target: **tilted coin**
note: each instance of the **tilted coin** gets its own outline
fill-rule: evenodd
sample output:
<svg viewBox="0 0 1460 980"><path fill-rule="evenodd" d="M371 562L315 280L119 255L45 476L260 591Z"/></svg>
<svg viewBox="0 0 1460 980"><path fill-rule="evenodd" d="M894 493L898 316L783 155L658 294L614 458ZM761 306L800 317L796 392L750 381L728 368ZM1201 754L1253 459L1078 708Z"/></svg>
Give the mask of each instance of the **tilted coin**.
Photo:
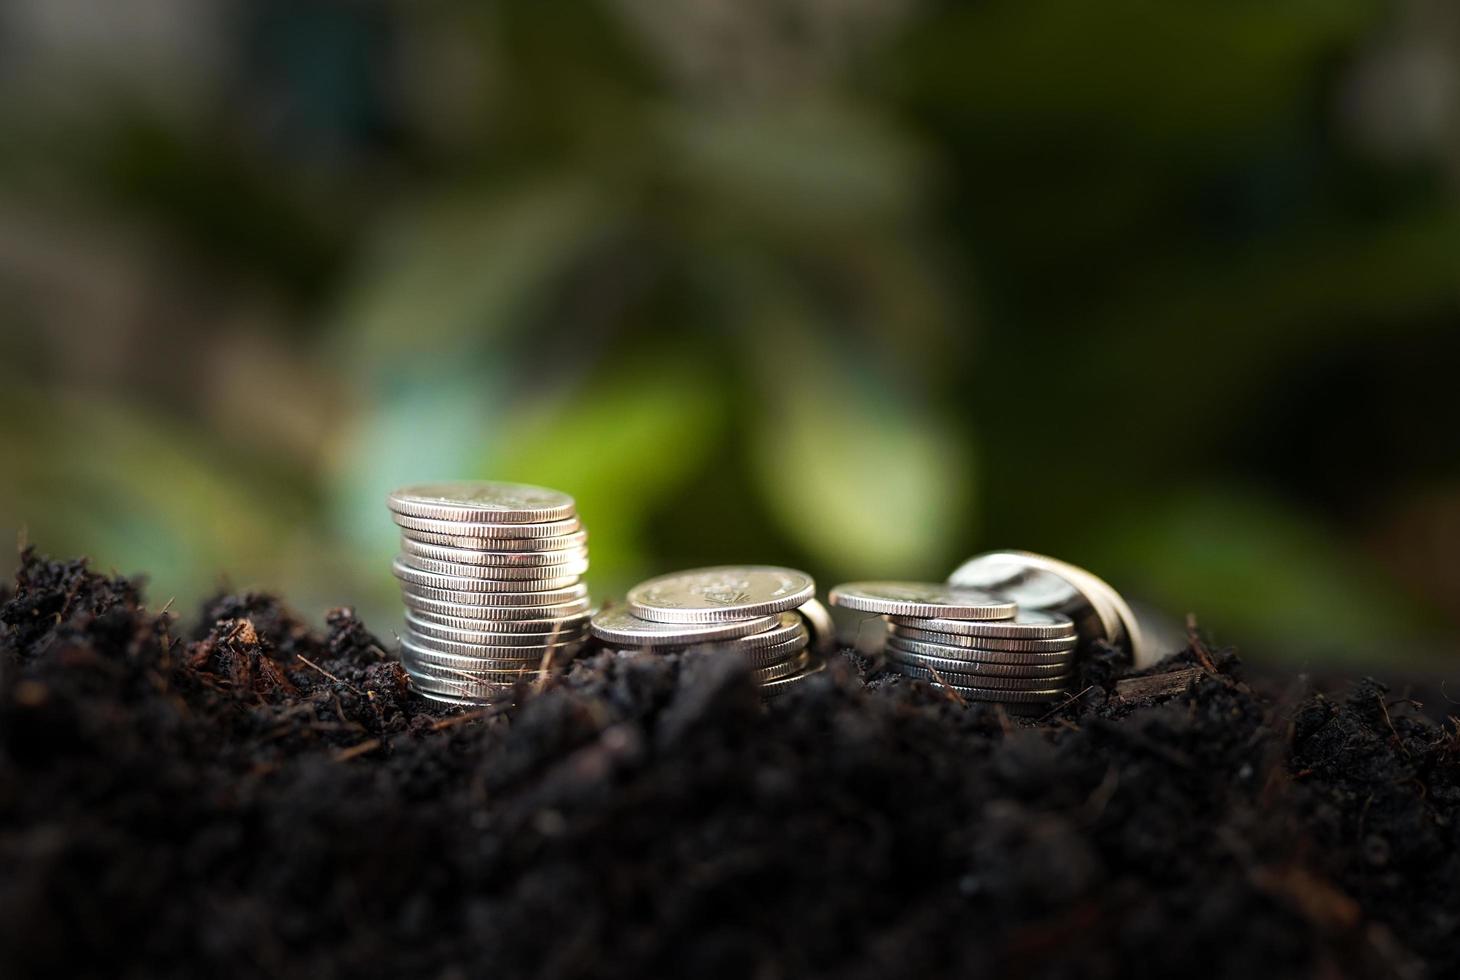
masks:
<svg viewBox="0 0 1460 980"><path fill-rule="evenodd" d="M1047 653L1038 653L986 650L963 646L911 640L894 635L887 638L886 646L888 650L897 649L905 652L950 659L1000 664L1029 664L1074 663L1076 658L1075 651Z"/></svg>
<svg viewBox="0 0 1460 980"><path fill-rule="evenodd" d="M996 664L931 656L906 652L890 647L886 651L887 659L900 663L936 670L946 675L952 675L949 679L956 682L957 676L976 675L1031 678L1035 677L1064 680L1070 676L1072 668L1071 662L1034 665Z"/></svg>
<svg viewBox="0 0 1460 980"><path fill-rule="evenodd" d="M410 531L444 535L459 539L484 541L552 538L565 536L579 531L582 527L576 518L540 523L459 522L410 517L399 514L392 514L393 519L397 525Z"/></svg>
<svg viewBox="0 0 1460 980"><path fill-rule="evenodd" d="M790 636L770 646L750 648L741 648L737 646L741 641L729 641L723 646L727 651L749 661L753 664L763 666L781 662L789 658L793 658L807 649L808 637L803 628L798 624L799 633Z"/></svg>
<svg viewBox="0 0 1460 980"><path fill-rule="evenodd" d="M577 559L558 564L516 565L475 565L441 561L403 552L396 560L417 571L440 575L496 581L544 581L582 576L588 570L589 564L586 559Z"/></svg>
<svg viewBox="0 0 1460 980"><path fill-rule="evenodd" d="M977 686L940 681L932 672L922 668L895 663L888 663L888 671L950 689L971 700L1022 702L1046 702L1068 697L1068 688L1064 686L1019 690L991 687L981 683Z"/></svg>
<svg viewBox="0 0 1460 980"><path fill-rule="evenodd" d="M585 546L588 537L586 530L578 530L573 533L541 538L497 538L488 540L451 533L438 533L427 531L409 530L402 533L403 538L411 542L467 550L480 550L484 552L540 552L557 551Z"/></svg>
<svg viewBox="0 0 1460 980"><path fill-rule="evenodd" d="M976 637L944 633L895 624L891 628L891 635L904 639L993 651L1040 653L1074 653L1078 644L1078 637L1055 639L1009 639L997 637Z"/></svg>
<svg viewBox="0 0 1460 980"><path fill-rule="evenodd" d="M809 634L801 618L793 612L783 612L776 615L776 623L772 628L723 642L723 646L745 652L779 646L788 640L799 639L804 645L809 643Z"/></svg>
<svg viewBox="0 0 1460 980"><path fill-rule="evenodd" d="M581 583L549 590L486 592L471 592L418 585L407 582L402 585L403 596L450 602L460 605L503 606L537 606L554 605L587 598L588 593L587 586Z"/></svg>
<svg viewBox="0 0 1460 980"><path fill-rule="evenodd" d="M874 581L848 583L832 589L829 598L832 604L864 612L911 617L939 617L953 619L1004 620L1014 618L1017 612L1017 604L984 591L931 583Z"/></svg>
<svg viewBox="0 0 1460 980"><path fill-rule="evenodd" d="M521 551L499 550L482 550L475 548L460 548L426 543L402 534L401 541L402 551L409 556L412 564L418 564L418 558L456 566L482 566L489 567L546 566L566 564L578 561L586 562L589 556L585 545L578 545L556 550L533 550Z"/></svg>
<svg viewBox="0 0 1460 980"><path fill-rule="evenodd" d="M462 617L440 610L428 610L407 605L406 622L419 632L430 632L429 628L451 629L495 633L515 633L529 636L552 633L555 629L567 632L585 629L592 613L585 608L574 613L539 617L515 617L508 619L485 620L479 616Z"/></svg>
<svg viewBox="0 0 1460 980"><path fill-rule="evenodd" d="M766 616L708 624L687 624L661 623L640 618L623 606L602 610L593 617L591 628L593 635L606 642L628 646L679 647L719 641L762 632L776 627L780 620L775 616Z"/></svg>
<svg viewBox="0 0 1460 980"><path fill-rule="evenodd" d="M814 581L803 572L774 566L719 566L661 576L642 583L629 591L627 598L631 611L640 618L672 623L707 623L764 616L796 607L815 595Z"/></svg>
<svg viewBox="0 0 1460 980"><path fill-rule="evenodd" d="M418 589L425 588L443 591L483 593L510 593L532 595L543 595L566 590L578 584L580 575L570 574L552 578L491 578L449 575L418 569L397 558L391 568L398 579ZM577 595L555 600L544 599L539 601L564 601Z"/></svg>
<svg viewBox="0 0 1460 980"><path fill-rule="evenodd" d="M770 700L792 692L800 687L803 683L824 670L825 666L824 662L817 661L807 665L804 669L795 674L773 680L762 682L761 694L763 699Z"/></svg>
<svg viewBox="0 0 1460 980"><path fill-rule="evenodd" d="M418 484L401 488L388 495L388 506L391 511L411 517L468 522L539 523L569 518L574 514L575 502L571 496L556 490L524 484L487 481L460 481Z"/></svg>
<svg viewBox="0 0 1460 980"><path fill-rule="evenodd" d="M888 617L894 626L904 626L942 633L978 637L1017 639L1056 639L1077 637L1075 626L1071 618L1056 612L1026 608L1021 605L1015 618L996 621L987 621L895 616Z"/></svg>
<svg viewBox="0 0 1460 980"><path fill-rule="evenodd" d="M591 609L589 598L585 598L553 605L514 606L475 605L418 596L404 590L401 597L407 607L441 617L522 623L532 623L536 630L544 624L586 613Z"/></svg>
<svg viewBox="0 0 1460 980"><path fill-rule="evenodd" d="M836 651L837 640L835 623L829 611L818 599L812 597L795 609L805 622L810 635L813 648L823 657L830 655Z"/></svg>
<svg viewBox="0 0 1460 980"><path fill-rule="evenodd" d="M405 615L407 630L420 638L432 638L454 643L499 646L539 647L564 642L579 642L587 637L585 624L560 624L555 628L525 632L511 632L450 625L423 618L409 611ZM485 621L476 620L471 622L480 628Z"/></svg>

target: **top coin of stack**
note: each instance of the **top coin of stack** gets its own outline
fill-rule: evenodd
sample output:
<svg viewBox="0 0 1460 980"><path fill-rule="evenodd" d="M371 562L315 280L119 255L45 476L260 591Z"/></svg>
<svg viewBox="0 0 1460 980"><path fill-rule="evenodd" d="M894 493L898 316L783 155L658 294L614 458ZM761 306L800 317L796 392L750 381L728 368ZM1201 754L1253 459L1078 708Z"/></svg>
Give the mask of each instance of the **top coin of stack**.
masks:
<svg viewBox="0 0 1460 980"><path fill-rule="evenodd" d="M998 702L1017 712L1039 712L1067 693L1079 639L1071 619L1060 614L1020 610L1015 602L982 590L945 585L899 582L858 582L836 587L829 598L834 605L885 616L891 624L886 650L890 670L951 689L968 700Z"/></svg>
<svg viewBox="0 0 1460 980"><path fill-rule="evenodd" d="M620 649L667 651L709 645L745 657L768 697L784 692L822 668L820 659L807 650L813 639L823 649L834 641L829 632L830 618L814 597L814 581L803 572L771 566L721 566L666 575L641 583L627 594L628 607L605 610L594 616L590 628L595 638Z"/></svg>
<svg viewBox="0 0 1460 980"><path fill-rule="evenodd" d="M416 689L430 698L460 703L475 703L489 699L504 686L540 670L548 657L563 658L574 652L585 636L591 605L586 588L578 579L588 569L587 534L577 519L574 498L552 489L492 481L412 485L391 493L387 501L394 521L402 528L402 551L393 564L406 608L406 629L402 639L402 662Z"/></svg>

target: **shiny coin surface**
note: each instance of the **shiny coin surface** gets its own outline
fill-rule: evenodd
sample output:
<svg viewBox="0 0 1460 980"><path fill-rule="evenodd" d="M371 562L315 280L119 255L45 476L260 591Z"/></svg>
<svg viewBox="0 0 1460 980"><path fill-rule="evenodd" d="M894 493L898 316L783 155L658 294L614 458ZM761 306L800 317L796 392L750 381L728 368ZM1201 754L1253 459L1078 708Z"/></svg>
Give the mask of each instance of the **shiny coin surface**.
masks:
<svg viewBox="0 0 1460 980"><path fill-rule="evenodd" d="M804 621L809 632L813 649L823 657L829 656L835 652L837 647L837 640L835 623L828 609L817 598L811 598L796 608L796 612Z"/></svg>
<svg viewBox="0 0 1460 980"><path fill-rule="evenodd" d="M1060 613L1021 607L1014 618L997 621L986 621L894 616L889 618L894 627L905 626L941 633L976 637L1015 639L1060 639L1077 637L1076 627L1070 618Z"/></svg>
<svg viewBox="0 0 1460 980"><path fill-rule="evenodd" d="M723 646L743 651L750 651L777 646L790 639L799 639L804 645L809 643L809 634L801 618L792 611L777 614L775 625L769 629L730 640L724 641Z"/></svg>
<svg viewBox="0 0 1460 980"><path fill-rule="evenodd" d="M891 635L904 639L995 651L1042 653L1073 653L1078 644L1078 637L1055 639L1009 639L997 637L975 637L943 633L895 624L891 628Z"/></svg>
<svg viewBox="0 0 1460 980"><path fill-rule="evenodd" d="M401 540L402 551L414 565L421 559L457 566L505 567L560 565L581 561L586 563L589 554L585 544L556 550L530 550L526 551L486 550L430 544L402 535Z"/></svg>
<svg viewBox="0 0 1460 980"><path fill-rule="evenodd" d="M566 590L578 584L580 576L576 574L566 574L551 578L496 578L450 575L414 568L399 557L393 562L392 571L398 579L413 586L446 591L492 593L510 592L518 594L542 594ZM577 596L563 596L564 600ZM522 571L517 569L507 569L507 571Z"/></svg>
<svg viewBox="0 0 1460 980"><path fill-rule="evenodd" d="M542 523L529 523L461 522L409 517L401 514L392 514L395 524L412 532L422 532L470 540L491 541L495 539L506 539L510 540L554 538L569 535L579 531L582 527L576 518Z"/></svg>
<svg viewBox="0 0 1460 980"><path fill-rule="evenodd" d="M620 606L600 611L594 616L590 627L594 636L606 642L626 646L667 647L681 647L732 639L776 628L779 622L777 616L765 616L719 623L701 624L660 623L635 616L628 608Z"/></svg>
<svg viewBox="0 0 1460 980"><path fill-rule="evenodd" d="M579 559L553 565L474 565L440 561L416 555L402 553L396 560L417 571L462 578L503 581L544 581L560 578L573 578L581 576L588 570L589 564L586 559Z"/></svg>
<svg viewBox="0 0 1460 980"><path fill-rule="evenodd" d="M469 522L526 523L550 522L572 517L575 509L573 497L559 491L525 484L485 481L458 481L418 484L401 488L388 495L388 506L391 511L410 517Z"/></svg>
<svg viewBox="0 0 1460 980"><path fill-rule="evenodd" d="M791 693L812 677L824 671L826 665L822 662L818 661L809 664L800 672L784 677L763 682L761 692L763 699L770 700Z"/></svg>
<svg viewBox="0 0 1460 980"><path fill-rule="evenodd" d="M1032 691L1038 693L1068 689L1069 674L1038 677L1021 677L986 675L946 672L939 668L902 661L888 660L886 669L908 676L951 684L1009 692L1014 691Z"/></svg>
<svg viewBox="0 0 1460 980"><path fill-rule="evenodd" d="M810 661L804 651L796 655L777 663L753 669L752 675L756 681L762 684L803 672Z"/></svg>
<svg viewBox="0 0 1460 980"><path fill-rule="evenodd" d="M471 662L489 661L498 662L539 662L549 650L560 650L578 646L578 642L566 641L529 646L510 645L464 644L427 636L409 634L401 639L403 650L416 657L432 657L444 663L468 667Z"/></svg>
<svg viewBox="0 0 1460 980"><path fill-rule="evenodd" d="M499 538L487 540L454 534L412 530L403 532L403 537L416 543L427 544L464 550L481 550L485 552L538 552L557 551L585 546L588 537L585 529L568 534L544 538Z"/></svg>
<svg viewBox="0 0 1460 980"><path fill-rule="evenodd" d="M1070 676L1072 664L1068 662L1032 665L996 664L929 656L905 652L889 647L886 653L887 659L901 663L936 670L946 675L952 675L949 679L956 682L959 675L981 675L1003 677L1041 678L1064 681Z"/></svg>
<svg viewBox="0 0 1460 980"><path fill-rule="evenodd" d="M773 645L753 648L736 648L737 640L725 644L725 650L749 661L753 664L762 666L781 662L789 658L793 658L807 649L807 637L803 628L801 634L791 636Z"/></svg>
<svg viewBox="0 0 1460 980"><path fill-rule="evenodd" d="M525 632L511 632L464 626L455 626L430 620L408 611L405 618L407 630L419 638L431 638L455 643L494 646L540 646L585 640L587 633L582 623L563 625L556 629L536 630ZM468 621L481 628L485 621Z"/></svg>
<svg viewBox="0 0 1460 980"><path fill-rule="evenodd" d="M904 652L951 659L1001 664L1042 664L1061 663L1074 664L1076 651L1040 653L988 650L964 646L911 640L894 635L887 638L886 647L889 651L896 649Z"/></svg>
<svg viewBox="0 0 1460 980"><path fill-rule="evenodd" d="M402 596L451 602L462 605L499 606L541 606L554 605L587 598L587 586L579 583L565 587L548 590L490 592L472 592L419 585L407 582L402 585Z"/></svg>
<svg viewBox="0 0 1460 980"><path fill-rule="evenodd" d="M541 629L543 624L587 613L590 609L590 602L586 597L578 600L552 605L513 606L475 605L424 597L403 591L402 598L408 608L454 619L468 619L513 622L520 624L531 623L535 631Z"/></svg>
<svg viewBox="0 0 1460 980"><path fill-rule="evenodd" d="M414 678L408 676L409 686L414 693L423 698L440 703L460 707L475 707L483 704L482 699L462 697L439 693L419 687L415 682Z"/></svg>
<svg viewBox="0 0 1460 980"><path fill-rule="evenodd" d="M930 583L870 581L849 583L835 587L828 596L832 604L863 612L910 617L937 617L968 620L1007 620L1015 617L1018 608L1015 603L980 590Z"/></svg>
<svg viewBox="0 0 1460 980"><path fill-rule="evenodd" d="M671 623L708 623L764 616L796 607L814 596L814 581L803 572L774 566L719 566L661 576L630 589L627 598L630 609L639 618Z"/></svg>
<svg viewBox="0 0 1460 980"><path fill-rule="evenodd" d="M514 633L528 635L549 634L556 630L567 632L586 629L591 613L587 610L561 616L531 617L487 621L479 617L459 617L449 613L408 607L406 611L406 622L417 632L430 632L432 628L452 629L493 633Z"/></svg>
<svg viewBox="0 0 1460 980"><path fill-rule="evenodd" d="M888 670L906 677L927 682L933 685L950 688L966 698L973 700L1011 702L1046 702L1059 700L1069 696L1068 687L1062 686L1023 690L1013 690L991 687L981 683L977 685L941 682L928 670L889 661Z"/></svg>
<svg viewBox="0 0 1460 980"><path fill-rule="evenodd" d="M424 694L436 694L473 701L494 700L504 695L511 686L520 682L537 680L538 673L508 675L500 679L473 678L456 675L444 677L405 665L406 672L416 690Z"/></svg>

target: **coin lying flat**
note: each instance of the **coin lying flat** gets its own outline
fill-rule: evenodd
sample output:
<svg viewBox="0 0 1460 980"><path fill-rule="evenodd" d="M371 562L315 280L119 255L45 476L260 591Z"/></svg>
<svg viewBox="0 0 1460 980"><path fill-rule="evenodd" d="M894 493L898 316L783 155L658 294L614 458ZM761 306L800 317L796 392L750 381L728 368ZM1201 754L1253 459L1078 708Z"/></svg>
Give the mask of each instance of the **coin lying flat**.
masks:
<svg viewBox="0 0 1460 980"><path fill-rule="evenodd" d="M514 606L476 605L419 596L403 590L402 598L408 608L452 619L466 619L485 620L530 624L534 631L540 631L543 626L589 612L590 604L588 598L552 605Z"/></svg>
<svg viewBox="0 0 1460 980"><path fill-rule="evenodd" d="M581 583L557 589L534 591L486 592L472 592L432 587L405 582L402 586L402 595L451 602L458 605L503 606L539 606L554 605L587 598L587 587Z"/></svg>
<svg viewBox="0 0 1460 980"><path fill-rule="evenodd" d="M751 673L754 679L763 685L767 682L794 675L803 671L809 663L809 659L804 651L792 657L766 666L753 669Z"/></svg>
<svg viewBox="0 0 1460 980"><path fill-rule="evenodd" d="M432 637L409 634L401 639L402 649L418 659L435 659L445 664L467 667L474 662L490 661L495 662L539 662L549 650L560 650L578 647L580 642L569 640L532 646L510 645L464 644Z"/></svg>
<svg viewBox="0 0 1460 980"><path fill-rule="evenodd" d="M479 616L459 616L440 610L430 610L408 606L406 612L407 623L419 633L433 628L530 635L552 633L555 629L566 632L586 629L591 613L585 609L576 613L502 620L485 620Z"/></svg>
<svg viewBox="0 0 1460 980"><path fill-rule="evenodd" d="M455 566L546 566L566 564L581 561L586 563L589 555L585 544L554 550L545 549L521 551L501 550L481 550L477 548L462 548L426 543L402 534L401 540L402 550L413 565L418 563L419 558ZM499 542L491 542L494 549Z"/></svg>
<svg viewBox="0 0 1460 980"><path fill-rule="evenodd" d="M963 660L999 664L1033 664L1074 663L1076 651L1037 653L986 650L970 647L910 640L897 636L890 636L886 643L887 650L898 650L909 653L946 658L952 660Z"/></svg>
<svg viewBox="0 0 1460 980"><path fill-rule="evenodd" d="M1068 697L1068 690L1064 686L1019 690L1015 690L986 686L981 680L978 686L941 681L926 669L897 663L888 663L888 670L903 676L948 688L971 700L1006 702L1049 702Z"/></svg>
<svg viewBox="0 0 1460 980"><path fill-rule="evenodd" d="M1076 637L1056 639L1008 639L997 637L975 637L943 633L900 625L893 625L890 635L904 639L995 651L1039 653L1069 653L1077 649L1078 641Z"/></svg>
<svg viewBox="0 0 1460 980"><path fill-rule="evenodd" d="M804 644L809 642L809 635L802 620L793 611L776 614L775 623L770 629L723 641L723 646L742 651L750 651L764 649L779 645L788 640L799 639Z"/></svg>
<svg viewBox="0 0 1460 980"><path fill-rule="evenodd" d="M953 685L967 686L993 691L1008 692L1065 693L1070 675L1023 677L995 675L972 675L965 673L944 672L941 668L935 668L925 664L915 664L904 661L888 661L886 666L888 670L921 679Z"/></svg>
<svg viewBox="0 0 1460 980"><path fill-rule="evenodd" d="M981 590L929 583L876 581L847 583L832 590L829 597L831 604L864 612L909 617L940 618L971 620L1005 620L1014 618L1018 610L1015 603Z"/></svg>
<svg viewBox="0 0 1460 980"><path fill-rule="evenodd" d="M806 651L807 637L803 630L799 635L793 635L769 646L743 647L737 646L741 641L729 641L724 647L727 651L743 658L756 665L763 666L779 663L796 656Z"/></svg>
<svg viewBox="0 0 1460 980"><path fill-rule="evenodd" d="M419 543L464 550L481 549L493 552L538 552L557 551L585 546L588 532L580 530L571 533L539 538L519 537L494 538L489 540L453 533L439 533L421 530L410 530L403 533L404 538Z"/></svg>
<svg viewBox="0 0 1460 980"><path fill-rule="evenodd" d="M594 636L606 642L632 646L657 647L681 647L732 639L769 630L777 626L779 621L776 616L766 616L720 623L700 624L661 623L640 618L624 607L615 607L601 611L593 617L591 629Z"/></svg>
<svg viewBox="0 0 1460 980"><path fill-rule="evenodd" d="M557 578L577 578L588 570L589 564L586 559L577 559L557 564L508 565L462 564L437 560L411 554L403 554L397 557L397 562L417 571L439 575L466 578L501 581L520 581L551 580Z"/></svg>
<svg viewBox="0 0 1460 980"><path fill-rule="evenodd" d="M571 496L556 490L524 484L487 481L457 481L418 484L401 488L388 495L388 508L395 513L413 517L467 522L540 523L569 518L575 513L575 502Z"/></svg>
<svg viewBox="0 0 1460 980"><path fill-rule="evenodd" d="M996 621L986 621L894 616L888 618L895 627L903 626L941 633L976 637L1015 639L1060 639L1077 637L1075 625L1069 617L1059 613L1020 606L1015 618Z"/></svg>
<svg viewBox="0 0 1460 980"><path fill-rule="evenodd" d="M762 698L766 700L777 698L790 693L798 688L806 681L824 670L826 665L822 662L818 661L810 664L798 673L784 677L763 682L762 687Z"/></svg>
<svg viewBox="0 0 1460 980"><path fill-rule="evenodd" d="M539 673L510 674L501 678L480 678L455 675L444 676L406 666L406 671L415 689L420 693L444 695L465 700L471 703L494 700L501 696L516 683L537 680Z"/></svg>
<svg viewBox="0 0 1460 980"><path fill-rule="evenodd" d="M795 609L796 613L804 620L811 638L811 644L818 654L824 657L835 653L837 640L835 623L829 611L822 603L814 598L810 598Z"/></svg>
<svg viewBox="0 0 1460 980"><path fill-rule="evenodd" d="M467 592L488 594L503 593L542 593L567 589L579 584L580 575L570 574L552 578L493 578L449 575L417 569L398 558L392 568L397 579L415 588L427 588L440 591Z"/></svg>
<svg viewBox="0 0 1460 980"><path fill-rule="evenodd" d="M405 617L407 630L418 638L433 638L454 643L505 646L543 646L560 642L580 641L586 638L587 633L583 623L564 625L554 628L524 632L511 632L480 628L490 624L484 621L471 621L477 628L453 625L430 620L408 610Z"/></svg>
<svg viewBox="0 0 1460 980"><path fill-rule="evenodd" d="M771 566L718 566L663 576L644 582L629 591L627 598L631 612L640 618L669 623L711 623L765 616L799 606L814 595L815 585L809 576L796 570Z"/></svg>
<svg viewBox="0 0 1460 980"><path fill-rule="evenodd" d="M410 517L394 513L393 519L397 525L413 532L423 532L471 540L516 539L536 539L560 537L578 532L582 527L576 518L548 522L532 523L462 522Z"/></svg>
<svg viewBox="0 0 1460 980"><path fill-rule="evenodd" d="M950 680L957 682L957 677L964 675L983 675L997 677L1042 678L1064 682L1070 675L1073 663L1069 661L1034 665L1000 664L937 657L905 652L889 647L885 654L890 661L936 670L949 676Z"/></svg>

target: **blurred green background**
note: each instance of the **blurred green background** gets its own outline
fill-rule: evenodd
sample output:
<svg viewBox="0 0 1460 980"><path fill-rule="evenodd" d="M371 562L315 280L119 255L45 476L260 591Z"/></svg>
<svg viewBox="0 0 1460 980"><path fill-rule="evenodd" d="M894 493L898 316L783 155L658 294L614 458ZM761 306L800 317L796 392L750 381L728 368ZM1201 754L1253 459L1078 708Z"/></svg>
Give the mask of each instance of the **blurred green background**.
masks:
<svg viewBox="0 0 1460 980"><path fill-rule="evenodd" d="M448 3L293 0L11 0L0 6L0 533L152 578L151 597L185 610L222 583L282 590L308 613L353 603L384 633L398 616L385 492L404 481L461 476L527 480L574 492L591 533L594 593L608 597L653 572L720 561L786 562L813 570L824 587L846 577L942 577L975 549L1022 546L1083 563L1140 602L1179 616L1189 610L1252 657L1309 662L1453 663L1460 612L1460 411L1460 10L1447 0L1261 2L752 0Z"/></svg>

